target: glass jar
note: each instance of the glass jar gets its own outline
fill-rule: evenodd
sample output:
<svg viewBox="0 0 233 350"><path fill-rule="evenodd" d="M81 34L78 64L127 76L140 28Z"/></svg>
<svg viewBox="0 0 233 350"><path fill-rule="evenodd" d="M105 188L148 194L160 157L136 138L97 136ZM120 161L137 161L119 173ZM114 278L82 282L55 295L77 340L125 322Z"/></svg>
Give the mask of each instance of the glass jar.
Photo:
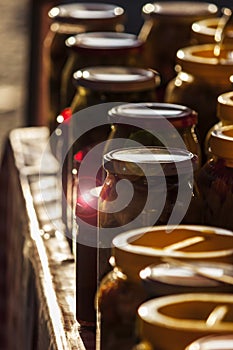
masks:
<svg viewBox="0 0 233 350"><path fill-rule="evenodd" d="M107 175L100 194L98 208L99 260L99 268L100 280L110 269L109 260L111 253L111 242L115 235L133 228L144 226L161 225L165 225L172 221L175 224L183 223L196 224L201 222L201 204L200 200L193 176L193 172L197 166L197 157L186 150L180 149L169 149L165 147L139 147L124 148L112 151L104 156L104 165Z"/></svg>
<svg viewBox="0 0 233 350"><path fill-rule="evenodd" d="M68 56L68 51L65 42L70 36L80 33L94 31L123 31L125 19L124 9L115 5L99 3L70 3L54 7L49 11L48 15L51 20L50 29L44 41L43 50L44 79L45 81L44 101L48 98L47 105L45 105L44 111L45 115L48 115L48 124L53 132L54 129L54 120L61 110L60 100L61 74Z"/></svg>
<svg viewBox="0 0 233 350"><path fill-rule="evenodd" d="M220 18L207 18L209 19L204 19L193 23L192 26L192 43L196 45L203 44L209 44L209 43L213 44L215 41L214 39L216 30L218 26ZM229 26L226 31L226 33L224 39L224 43L227 44L233 44L233 26Z"/></svg>
<svg viewBox="0 0 233 350"><path fill-rule="evenodd" d="M179 295L166 296L149 300L142 304L138 309L139 321L139 328L140 334L145 340L151 344L153 350L159 349L168 350L176 350L185 349L190 343L199 338L209 335L220 335L225 336L232 332L233 326L233 296L229 294L215 293L184 293ZM224 346L219 348L224 350Z"/></svg>
<svg viewBox="0 0 233 350"><path fill-rule="evenodd" d="M207 44L208 45L203 45L188 47L181 49L177 52L177 68L178 72L177 77L170 81L166 89L165 97L165 101L171 103L180 103L196 110L198 114L198 130L200 137L203 159L205 150L204 145L206 135L210 128L218 121L216 116L217 98L220 94L230 91L232 88L229 78L233 73L233 62L231 58L232 47L223 46L219 57L214 57L214 49L215 45Z"/></svg>
<svg viewBox="0 0 233 350"><path fill-rule="evenodd" d="M180 225L175 227L164 226L152 227L144 227L117 235L113 240L112 245L112 256L110 260L113 266L111 271L102 279L99 287L97 297L97 306L99 314L99 320L100 344L98 349L131 349L133 345L137 342L137 309L139 305L148 299L148 295L140 280L140 271L152 263L159 265L165 259L172 258L181 263L189 264L189 262L196 263L199 261L207 265L207 261L211 262L216 261L216 265L221 261L232 262L233 252L232 246L233 240L232 232L204 226ZM228 287L221 287L226 290ZM219 288L216 286L215 292Z"/></svg>
<svg viewBox="0 0 233 350"><path fill-rule="evenodd" d="M63 108L69 107L76 91L72 79L74 72L85 67L96 66L102 65L103 66L112 66L110 65L118 66L145 67L143 56L144 45L142 41L138 39L136 35L127 33L105 32L94 32L90 33L85 33L67 38L66 45L69 51L69 56L63 70L62 75L61 95L62 107Z"/></svg>
<svg viewBox="0 0 233 350"><path fill-rule="evenodd" d="M105 152L106 153L112 149L117 148L122 146L122 138L126 139L125 140L124 148L130 140L133 140L148 146L166 146L174 148L184 148L197 155L199 166L201 163L201 152L196 131L196 126L198 122L198 117L196 112L187 107L174 104L150 102L145 103L135 103L125 104L112 108L109 112L109 120L111 123L111 131L106 145ZM165 118L171 125L171 128L168 127L167 123L163 123ZM119 144L117 144L115 140L119 138ZM181 138L183 142L179 139Z"/></svg>
<svg viewBox="0 0 233 350"><path fill-rule="evenodd" d="M198 175L197 180L199 185L199 189L203 199L204 213L203 219L205 224L221 227L233 230L233 219L232 215L233 205L233 126L226 126L212 132L209 140L211 157L201 169Z"/></svg>
<svg viewBox="0 0 233 350"><path fill-rule="evenodd" d="M175 77L175 59L177 50L183 47L190 45L191 35L191 26L194 21L216 16L218 12L217 6L211 3L184 1L186 2L174 1L164 1L162 2L148 3L143 6L142 11L142 16L144 17L145 21L139 34L140 39L146 42L146 54L148 66L161 71L162 83L163 88L171 79ZM163 99L163 94L161 96Z"/></svg>
<svg viewBox="0 0 233 350"><path fill-rule="evenodd" d="M232 91L225 93L218 96L217 103L217 116L220 121L211 128L207 134L205 141L205 152L208 157L210 156L209 147L209 141L212 131L219 129L223 126L229 125L233 125L233 91Z"/></svg>
<svg viewBox="0 0 233 350"><path fill-rule="evenodd" d="M209 335L198 339L193 342L187 346L185 350L191 350L195 349L204 350L214 350L219 349L228 350L232 350L233 348L233 336L232 331L231 333L224 335Z"/></svg>

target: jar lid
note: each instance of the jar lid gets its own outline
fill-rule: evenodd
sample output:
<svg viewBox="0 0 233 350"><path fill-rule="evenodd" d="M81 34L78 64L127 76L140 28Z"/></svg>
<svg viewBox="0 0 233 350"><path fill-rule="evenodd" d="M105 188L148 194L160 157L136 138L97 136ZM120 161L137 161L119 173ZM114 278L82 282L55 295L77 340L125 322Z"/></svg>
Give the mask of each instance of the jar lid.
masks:
<svg viewBox="0 0 233 350"><path fill-rule="evenodd" d="M140 271L140 277L146 290L153 296L158 296L167 295L185 292L205 292L211 291L216 292L224 292L224 290L233 291L233 286L225 283L220 282L221 276L225 275L233 277L233 269L231 264L221 264L217 263L200 261L201 262L191 261L187 264L174 261L176 262L166 263L157 265L153 264Z"/></svg>
<svg viewBox="0 0 233 350"><path fill-rule="evenodd" d="M113 254L116 261L116 265L121 267L126 274L135 278L139 278L139 272L144 268L152 264L162 263L162 259L167 257L185 260L201 260L206 261L211 260L232 263L233 253L233 235L231 231L206 226L190 225L180 225L178 226L168 226L146 227L133 230L117 235L113 240Z"/></svg>
<svg viewBox="0 0 233 350"><path fill-rule="evenodd" d="M69 4L65 4L53 7L48 13L48 16L53 20L58 22L69 23L77 24L84 21L102 21L115 19L120 17L124 15L124 8L112 4L96 3L71 3Z"/></svg>
<svg viewBox="0 0 233 350"><path fill-rule="evenodd" d="M220 120L229 121L229 122L233 122L233 91L231 91L220 95L217 100L217 115Z"/></svg>
<svg viewBox="0 0 233 350"><path fill-rule="evenodd" d="M188 174L196 168L197 164L197 156L186 150L180 149L161 147L129 147L111 151L104 155L104 166L106 170L119 175L130 176L152 176L156 177L173 176L178 176L178 170L180 174Z"/></svg>
<svg viewBox="0 0 233 350"><path fill-rule="evenodd" d="M210 141L209 140L210 145L211 153L217 156L218 157L228 160L233 160L233 126L225 126L211 132Z"/></svg>
<svg viewBox="0 0 233 350"><path fill-rule="evenodd" d="M132 123L135 119L143 121L145 125L151 126L154 123L156 127L161 119L162 120L167 119L174 127L179 128L185 127L192 126L197 124L197 113L193 110L185 106L175 104L163 103L156 103L131 103L125 104L118 106L112 108L109 112L110 121L113 123L117 121L118 123L121 121Z"/></svg>
<svg viewBox="0 0 233 350"><path fill-rule="evenodd" d="M145 69L127 67L117 66L98 66L94 67L90 67L79 70L73 74L74 85L81 86L95 90L102 91L112 91L119 92L138 91L152 89L157 87L160 83L160 77L158 72L153 71Z"/></svg>
<svg viewBox="0 0 233 350"><path fill-rule="evenodd" d="M181 66L183 72L189 73L194 75L203 79L208 79L208 81L214 81L214 83L217 79L219 84L221 81L228 82L230 77L233 73L233 57L232 53L233 51L231 45L223 45L219 57L214 56L214 52L215 44L206 44L204 45L196 45L182 48L177 51L176 60L177 64Z"/></svg>
<svg viewBox="0 0 233 350"><path fill-rule="evenodd" d="M198 2L188 1L173 1L171 2L167 1L163 1L165 2L148 3L143 6L142 11L143 15L157 18L168 19L172 21L180 20L182 24L183 23L188 22L191 24L196 19L211 16L216 16L218 12L218 8L215 4L211 3Z"/></svg>
<svg viewBox="0 0 233 350"><path fill-rule="evenodd" d="M233 297L231 294L217 293L181 293L183 294L160 297L150 300L144 303L139 307L138 311L141 335L154 345L155 349L174 350L184 349L194 340L211 334L222 335L231 333L233 328Z"/></svg>
<svg viewBox="0 0 233 350"><path fill-rule="evenodd" d="M218 335L209 335L205 337L200 338L196 340L189 345L187 347L185 350L197 350L195 349L202 350L233 350L233 334L231 333L232 334Z"/></svg>
<svg viewBox="0 0 233 350"><path fill-rule="evenodd" d="M206 43L213 43L214 41L215 33L219 22L219 18L208 18L193 23L192 26L192 30L193 34L198 40L198 42L203 44ZM226 38L224 38L224 42L228 42L233 40L233 27L229 26L228 28L227 26L226 34Z"/></svg>
<svg viewBox="0 0 233 350"><path fill-rule="evenodd" d="M108 53L111 55L116 53L118 51L133 50L137 49L137 50L142 48L144 44L142 40L138 39L136 35L127 33L111 32L91 32L87 33L83 33L70 37L66 41L66 45L76 51L81 51L89 52L89 51L93 52L94 51L98 53L102 53L106 55Z"/></svg>

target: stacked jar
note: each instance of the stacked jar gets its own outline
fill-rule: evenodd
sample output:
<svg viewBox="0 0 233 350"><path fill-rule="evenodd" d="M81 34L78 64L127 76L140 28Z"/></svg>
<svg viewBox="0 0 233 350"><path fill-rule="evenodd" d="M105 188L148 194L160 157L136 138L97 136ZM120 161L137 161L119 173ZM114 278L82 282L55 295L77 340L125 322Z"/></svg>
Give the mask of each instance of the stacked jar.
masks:
<svg viewBox="0 0 233 350"><path fill-rule="evenodd" d="M50 26L50 29L44 41L43 52L43 67L44 65L43 78L44 82L42 87L44 89L42 105L43 103L43 114L47 116L47 126L48 124L53 132L54 128L54 120L61 110L60 100L61 74L68 56L68 51L65 44L65 40L71 36L80 33L94 31L123 31L125 19L124 9L115 5L98 3L70 3L54 7L49 11L48 15L52 22Z"/></svg>
<svg viewBox="0 0 233 350"><path fill-rule="evenodd" d="M86 156L92 154L92 166L96 161L101 168L103 149L98 148L95 152L94 147L107 139L111 129L107 117L108 111L117 105L117 101L130 101L134 102L146 100L157 101L156 89L160 82L160 78L158 73L143 69L136 68L115 66L109 67L98 66L83 69L74 74L75 85L77 86L77 93L71 105L71 109L75 119L71 121L71 128L73 132L73 138L87 122L87 117L90 125L96 125L96 128L91 128L79 138L75 141L72 152L75 159L75 186L71 189L71 169L65 169L66 177L68 184L67 198L72 198L75 218L78 228L78 234L75 252L77 256L77 264L76 268L77 280L77 318L81 324L95 325L96 315L94 305L94 299L97 287L96 283L97 279L97 211L96 207L98 196L102 183L102 170L98 175L92 170L82 176L78 171L81 163ZM63 209L66 210L66 202ZM77 115L74 112L80 111Z"/></svg>
<svg viewBox="0 0 233 350"><path fill-rule="evenodd" d="M203 19L217 16L218 12L217 6L211 3L184 1L185 2L177 1L165 1L159 2L145 4L142 9L142 14L145 20L144 25L143 25L139 34L139 38L146 42L146 54L148 66L157 69L161 72L162 79L161 100L163 100L164 90L166 85L176 74L174 69L175 65L175 59L177 50L191 44L191 26L193 22Z"/></svg>

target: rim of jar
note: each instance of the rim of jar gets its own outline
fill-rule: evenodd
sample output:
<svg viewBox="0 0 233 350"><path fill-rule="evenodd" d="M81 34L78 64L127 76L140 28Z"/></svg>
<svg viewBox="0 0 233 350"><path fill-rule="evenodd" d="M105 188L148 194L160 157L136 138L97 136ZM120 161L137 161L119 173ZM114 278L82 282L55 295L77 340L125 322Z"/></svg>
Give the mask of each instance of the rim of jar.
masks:
<svg viewBox="0 0 233 350"><path fill-rule="evenodd" d="M209 3L186 1L174 1L172 2L166 1L162 2L150 3L145 4L142 8L142 14L145 19L150 18L156 20L160 20L190 24L190 26L193 22L203 18L217 16L219 10L217 6L213 3Z"/></svg>
<svg viewBox="0 0 233 350"><path fill-rule="evenodd" d="M85 33L81 33L74 36L69 37L65 42L66 46L74 51L88 54L102 54L107 55L120 54L125 54L126 51L131 52L138 51L143 49L145 43L136 36L135 34L115 32L89 32Z"/></svg>
<svg viewBox="0 0 233 350"><path fill-rule="evenodd" d="M233 348L233 334L231 333L232 334L220 335L209 335L198 339L193 342L187 346L185 350L191 350L195 349L204 350L215 350L219 349L228 350L232 350Z"/></svg>
<svg viewBox="0 0 233 350"><path fill-rule="evenodd" d="M208 43L213 43L215 34L219 21L220 18L207 18L209 19L205 19L198 21L194 22L192 25L192 31L196 38L203 40L203 44L204 42L205 44L208 39ZM233 27L231 28L229 27L226 32L226 36L227 40L233 40Z"/></svg>
<svg viewBox="0 0 233 350"><path fill-rule="evenodd" d="M219 286L223 288L228 288L232 289L232 286L221 282L217 280L219 279L214 279L214 275L220 276L218 274L224 275L233 276L233 270L231 264L211 262L199 261L190 261L191 266L188 264L180 264L180 260L177 265L176 260L175 261L158 264L153 264L148 266L144 269L140 271L140 279L148 285L152 286L151 288L155 291L158 286L160 288L159 292L163 291L163 295L167 294L167 293L171 294L171 290L167 290L167 288L179 288L181 292L181 288L189 287L194 289L200 287L213 287ZM195 267L202 270L204 274L199 273L195 269ZM192 270L192 266L194 267Z"/></svg>
<svg viewBox="0 0 233 350"><path fill-rule="evenodd" d="M119 92L138 91L145 90L154 89L160 85L160 76L158 72L147 69L131 67L117 66L95 66L83 68L77 71L73 74L73 81L74 85L78 88L80 86L91 89L96 91L113 92Z"/></svg>
<svg viewBox="0 0 233 350"><path fill-rule="evenodd" d="M218 96L217 101L217 116L220 120L229 121L233 122L233 91L231 91L222 94Z"/></svg>
<svg viewBox="0 0 233 350"><path fill-rule="evenodd" d="M168 349L168 344L172 341L178 345L174 349L184 348L194 339L211 334L223 334L222 332L228 333L232 332L233 323L232 320L228 322L223 322L219 321L209 325L206 318L213 312L217 311L218 306L226 305L226 311L233 308L233 296L225 293L184 293L177 295L165 296L149 300L145 302L139 307L138 312L142 328L142 332L148 340L157 345L158 348ZM166 337L161 336L159 341L158 336L158 332L161 332L166 330ZM198 310L194 307L196 302L200 303L200 309ZM182 318L182 314L186 313L186 317ZM198 311L200 313L197 318Z"/></svg>
<svg viewBox="0 0 233 350"><path fill-rule="evenodd" d="M144 227L126 232L118 235L113 239L112 246L113 244L112 252L115 259L116 265L120 267L124 273L132 279L138 280L140 271L144 268L151 264L157 264L162 262L164 258L177 258L186 261L194 260L213 261L218 261L232 263L233 249L228 248L233 245L228 243L233 242L233 234L230 230L226 230L221 228L197 225L181 225L175 226L165 225L167 226ZM176 236L176 240L168 239L170 235ZM206 241L209 245L209 251L206 247ZM177 241L177 236L180 237L180 241ZM175 242L174 250L168 248L172 248ZM163 233L163 239L159 240ZM155 247L156 243L161 246ZM202 243L204 248L201 249ZM192 244L194 249L191 250ZM185 249L189 246L189 250ZM221 240L221 245L218 244ZM178 242L180 246L180 251L179 249ZM213 246L216 247L214 251Z"/></svg>
<svg viewBox="0 0 233 350"><path fill-rule="evenodd" d="M113 124L117 122L118 124L122 121L130 123L135 119L142 122L142 126L155 127L159 126L159 121L165 119L169 121L174 127L178 128L182 128L192 126L197 124L198 120L198 116L197 112L186 106L175 104L168 103L150 102L145 103L129 103L114 107L108 112L109 119ZM169 115L169 110L171 112ZM161 122L161 126L163 125Z"/></svg>
<svg viewBox="0 0 233 350"><path fill-rule="evenodd" d="M198 157L186 149L162 147L158 146L149 146L145 147L130 147L113 150L104 155L104 169L110 173L123 177L130 176L136 179L139 177L145 177L149 176L154 177L174 176L183 175L190 177L197 168Z"/></svg>
<svg viewBox="0 0 233 350"><path fill-rule="evenodd" d="M214 57L214 52L215 44L204 44L202 45L196 45L182 48L177 51L176 57L176 61L178 65L182 69L181 73L185 72L200 78L216 83L216 79L218 79L218 82L229 82L229 86L230 84L229 78L233 73L233 60L227 60L226 57L227 54L232 54L233 50L233 46L225 44L222 47L221 53L219 58Z"/></svg>
<svg viewBox="0 0 233 350"><path fill-rule="evenodd" d="M211 133L209 142L210 146L211 153L216 156L222 158L231 162L233 161L233 125L228 125L230 126L223 126L216 130L213 130Z"/></svg>
<svg viewBox="0 0 233 350"><path fill-rule="evenodd" d="M74 24L82 24L86 25L92 24L96 24L101 22L108 23L121 23L125 21L125 9L117 5L112 4L98 3L89 3L72 3L55 6L50 9L48 13L48 17L55 22L61 23Z"/></svg>

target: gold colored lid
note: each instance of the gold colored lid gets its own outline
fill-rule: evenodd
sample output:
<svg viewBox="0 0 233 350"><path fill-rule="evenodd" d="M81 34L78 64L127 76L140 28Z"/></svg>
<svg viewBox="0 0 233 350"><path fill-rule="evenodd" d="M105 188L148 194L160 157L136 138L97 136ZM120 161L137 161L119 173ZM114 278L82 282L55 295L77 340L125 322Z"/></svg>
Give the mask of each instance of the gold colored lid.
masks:
<svg viewBox="0 0 233 350"><path fill-rule="evenodd" d="M182 48L177 51L176 60L177 64L181 66L183 72L189 73L203 79L208 79L208 81L213 81L217 84L216 79L219 82L224 80L230 84L229 79L233 72L233 60L232 56L233 52L233 47L229 45L223 45L221 52L219 57L214 56L214 52L215 44L206 44L204 45L196 45Z"/></svg>
<svg viewBox="0 0 233 350"><path fill-rule="evenodd" d="M141 328L141 332L144 338L153 344L156 349L171 350L169 349L178 350L183 349L196 339L211 334L222 335L232 332L233 326L233 296L229 294L215 293L217 294L199 293L185 293L185 294L166 296L153 299L144 303L139 307L138 312Z"/></svg>
<svg viewBox="0 0 233 350"><path fill-rule="evenodd" d="M197 39L199 43L203 44L208 43L214 43L214 38L216 30L217 27L219 22L219 18L208 18L198 21L194 22L192 25L192 33L193 37ZM226 33L226 37L224 40L225 44L233 41L233 28L229 26Z"/></svg>
<svg viewBox="0 0 233 350"><path fill-rule="evenodd" d="M181 225L177 226L168 226L146 227L129 231L116 236L113 240L113 254L115 258L116 265L122 268L126 275L134 279L138 279L140 270L151 264L161 263L163 258L168 257L182 259L214 260L213 261L217 260L232 263L233 259L233 233L230 231L212 227L191 225Z"/></svg>
<svg viewBox="0 0 233 350"><path fill-rule="evenodd" d="M217 115L220 120L228 121L233 123L233 91L231 91L220 95L217 100Z"/></svg>
<svg viewBox="0 0 233 350"><path fill-rule="evenodd" d="M224 126L219 129L212 131L210 138L210 145L211 153L218 157L228 160L233 160L233 126Z"/></svg>

